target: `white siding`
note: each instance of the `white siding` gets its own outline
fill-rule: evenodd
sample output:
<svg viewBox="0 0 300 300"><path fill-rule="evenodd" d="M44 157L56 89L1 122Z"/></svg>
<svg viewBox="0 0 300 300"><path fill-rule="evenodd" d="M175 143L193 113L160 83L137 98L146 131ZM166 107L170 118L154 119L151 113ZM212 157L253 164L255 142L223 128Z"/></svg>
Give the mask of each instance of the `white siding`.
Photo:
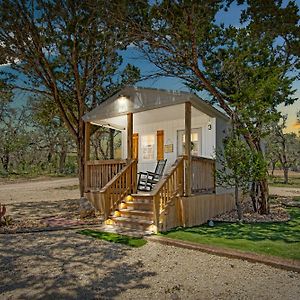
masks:
<svg viewBox="0 0 300 300"><path fill-rule="evenodd" d="M134 133L139 133L139 171L154 170L156 163L156 143L155 146L155 159L151 161L146 161L142 159L141 146L141 135L156 134L157 130L164 130L164 144L173 144L173 153L165 153L164 155L167 160L167 169L173 164L177 157L177 130L184 130L184 105L175 105L177 106L168 107L134 114L133 122L134 124ZM193 108L192 111L192 128L202 128L202 142L201 140L202 147L201 156L213 158L215 154L216 140L216 118L211 118ZM126 131L122 131L122 155L125 159L127 155L127 143L126 141L127 135ZM211 129L209 130L208 125L211 124Z"/></svg>

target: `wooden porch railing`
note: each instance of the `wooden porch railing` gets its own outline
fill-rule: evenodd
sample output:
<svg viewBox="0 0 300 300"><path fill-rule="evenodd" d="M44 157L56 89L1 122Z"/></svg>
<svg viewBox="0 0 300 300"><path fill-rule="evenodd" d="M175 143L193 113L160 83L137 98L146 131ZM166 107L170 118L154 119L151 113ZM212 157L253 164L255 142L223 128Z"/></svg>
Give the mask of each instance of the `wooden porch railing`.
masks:
<svg viewBox="0 0 300 300"><path fill-rule="evenodd" d="M137 192L137 160L133 160L127 165L116 175L100 190L100 199L104 205L104 209L103 213L106 220L111 213L116 209L121 202L126 196Z"/></svg>
<svg viewBox="0 0 300 300"><path fill-rule="evenodd" d="M192 186L192 193L197 194L197 193L206 192L214 192L215 190L215 160L207 158L195 156L192 156L191 167L192 172L191 176Z"/></svg>
<svg viewBox="0 0 300 300"><path fill-rule="evenodd" d="M154 189L150 194L153 198L153 204L154 224L159 231L160 220L163 219L170 205L174 205L176 198L183 195L184 191L184 157L179 157L169 171L159 182ZM181 219L180 221L181 225L183 223L182 214L181 216L182 211L180 208L177 212L177 217Z"/></svg>
<svg viewBox="0 0 300 300"><path fill-rule="evenodd" d="M97 160L95 161L87 161L85 167L85 192L93 190L99 190L105 186L117 173L119 173L126 164L126 160Z"/></svg>

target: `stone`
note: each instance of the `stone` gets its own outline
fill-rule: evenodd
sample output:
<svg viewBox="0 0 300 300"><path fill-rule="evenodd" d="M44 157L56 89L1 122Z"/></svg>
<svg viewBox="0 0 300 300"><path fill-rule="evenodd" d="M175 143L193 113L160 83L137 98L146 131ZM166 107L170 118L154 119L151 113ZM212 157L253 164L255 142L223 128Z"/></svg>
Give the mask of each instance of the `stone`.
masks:
<svg viewBox="0 0 300 300"><path fill-rule="evenodd" d="M92 205L85 197L81 197L80 200L79 205L79 209L80 217L83 218L94 218L96 216L95 213L95 209Z"/></svg>

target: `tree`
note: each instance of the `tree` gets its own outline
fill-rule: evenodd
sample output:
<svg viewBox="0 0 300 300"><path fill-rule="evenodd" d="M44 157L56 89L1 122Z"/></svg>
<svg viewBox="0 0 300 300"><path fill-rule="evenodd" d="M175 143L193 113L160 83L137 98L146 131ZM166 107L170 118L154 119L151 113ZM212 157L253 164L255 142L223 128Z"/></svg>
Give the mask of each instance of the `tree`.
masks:
<svg viewBox="0 0 300 300"><path fill-rule="evenodd" d="M55 156L59 156L58 165L55 169L60 173L64 173L67 155L70 150L76 149L71 136L64 124L61 118L58 110L54 102L49 98L44 96L40 97L33 97L29 103L29 109L31 113L32 125L33 128L36 133L36 138L34 143L38 150L45 152L46 150L47 162L49 164L55 164L54 160Z"/></svg>
<svg viewBox="0 0 300 300"><path fill-rule="evenodd" d="M10 167L14 161L14 163L19 162L23 156L30 143L30 139L28 129L27 131L28 114L27 110L23 108L18 110L7 106L5 115L4 115L0 124L0 160L6 175L10 173Z"/></svg>
<svg viewBox="0 0 300 300"><path fill-rule="evenodd" d="M0 5L0 53L10 65L12 69L22 75L24 83L19 85L11 73L9 79L20 89L44 95L52 99L59 111L60 116L76 143L79 170L80 192L83 196L84 188L84 124L82 117L86 112L126 84L131 84L139 78L139 71L131 65L121 69L122 59L118 53L118 49L124 49L129 42L125 31L120 27L114 26L109 17L107 1L103 0L89 1L74 1L62 0L56 1L40 0L36 1L18 0L1 0Z"/></svg>
<svg viewBox="0 0 300 300"><path fill-rule="evenodd" d="M216 172L216 179L218 184L226 188L234 188L235 201L239 220L241 220L243 215L239 191L246 195L250 190L250 182L257 181L262 177L266 171L266 165L264 162L263 157L258 156L256 152L252 152L247 145L236 133L232 132L230 136L225 139L223 151L217 152L217 155L220 167ZM257 204L254 198L252 198L254 211L257 211Z"/></svg>
<svg viewBox="0 0 300 300"><path fill-rule="evenodd" d="M284 173L284 183L288 185L288 173L291 168L296 166L300 156L300 140L295 133L284 133L283 131L286 126L286 121L287 117L283 116L281 123L274 124L270 133L268 137L266 147L267 155L275 159L279 162Z"/></svg>
<svg viewBox="0 0 300 300"><path fill-rule="evenodd" d="M259 1L253 0L237 2L249 4L242 14L242 26L238 28L230 26L226 28L214 22L216 15L227 2L229 10L231 1L218 1L166 0L147 6L147 1L140 1L135 5L130 5L125 13L120 6L116 7L116 16L115 20L127 25L131 33L136 39L135 45L144 53L145 57L157 67L162 75L181 78L191 89L198 91L207 91L211 96L210 103L217 103L228 114L235 125L237 134L242 134L250 150L262 157L261 139L267 134L266 130L268 122L273 122L279 118L276 108L279 103L291 104L294 100L291 96L291 84L295 78L290 71L294 70L299 67L299 50L296 46L299 42L298 7L294 1L290 1L287 7L282 7L281 1ZM252 186L259 186L259 213L268 213L268 193L267 174ZM271 20L276 26L271 27L270 23L264 20ZM280 36L283 43L277 42Z"/></svg>

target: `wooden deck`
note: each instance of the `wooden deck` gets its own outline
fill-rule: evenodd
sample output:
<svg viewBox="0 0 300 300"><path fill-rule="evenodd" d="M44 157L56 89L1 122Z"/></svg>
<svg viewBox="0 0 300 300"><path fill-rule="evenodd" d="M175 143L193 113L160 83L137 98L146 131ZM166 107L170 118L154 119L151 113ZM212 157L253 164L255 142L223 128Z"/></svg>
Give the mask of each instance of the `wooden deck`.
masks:
<svg viewBox="0 0 300 300"><path fill-rule="evenodd" d="M135 229L138 231L151 232L165 231L178 226L192 226L199 225L220 213L234 209L234 203L231 194L219 195L215 195L215 182L214 177L215 161L210 159L199 157L192 157L191 164L191 186L192 194L188 194L185 189L186 188L185 181L187 177L185 164L187 158L183 156L178 158L173 165L162 178L152 191L148 193L141 193L137 194L137 160L88 161L86 165L85 195L104 218L110 226L117 226L121 228L129 228L131 231ZM132 195L133 199L126 199L127 195Z"/></svg>

